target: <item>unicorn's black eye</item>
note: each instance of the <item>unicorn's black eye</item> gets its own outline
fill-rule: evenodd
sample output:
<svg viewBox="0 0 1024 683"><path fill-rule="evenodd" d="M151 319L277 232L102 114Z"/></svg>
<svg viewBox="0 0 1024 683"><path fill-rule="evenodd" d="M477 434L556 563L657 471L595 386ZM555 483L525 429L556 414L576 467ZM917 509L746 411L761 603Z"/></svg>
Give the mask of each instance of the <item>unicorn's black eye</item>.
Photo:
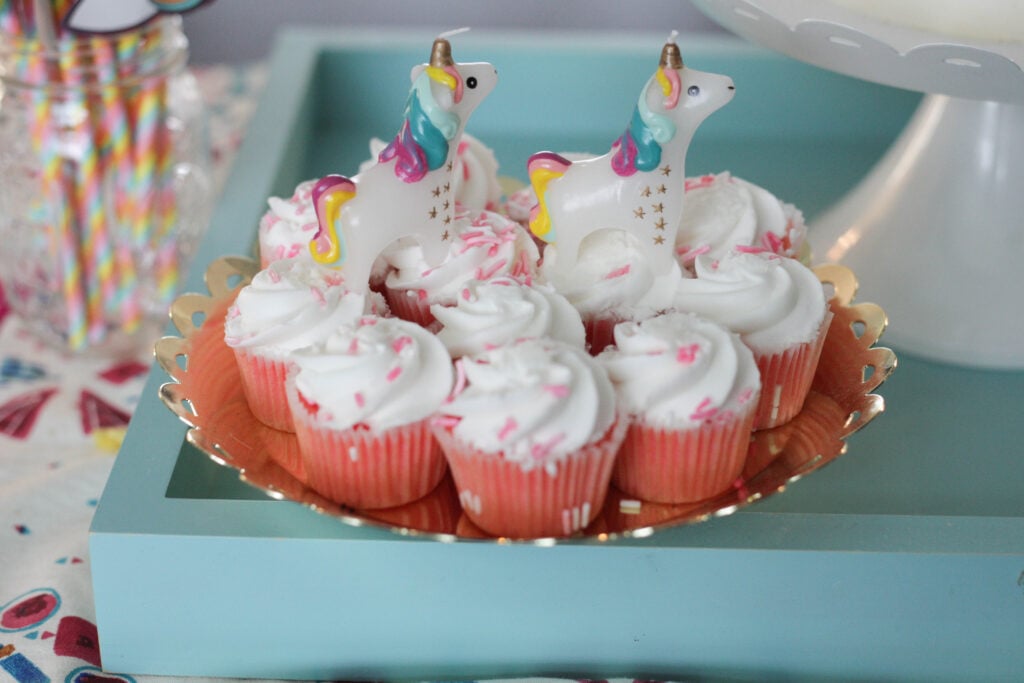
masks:
<svg viewBox="0 0 1024 683"><path fill-rule="evenodd" d="M466 81L466 86L471 89L474 89L477 85L478 82L476 77L469 76Z"/></svg>
<svg viewBox="0 0 1024 683"><path fill-rule="evenodd" d="M689 96L693 97L699 95L700 91L700 87L693 85L688 88L687 92Z"/></svg>

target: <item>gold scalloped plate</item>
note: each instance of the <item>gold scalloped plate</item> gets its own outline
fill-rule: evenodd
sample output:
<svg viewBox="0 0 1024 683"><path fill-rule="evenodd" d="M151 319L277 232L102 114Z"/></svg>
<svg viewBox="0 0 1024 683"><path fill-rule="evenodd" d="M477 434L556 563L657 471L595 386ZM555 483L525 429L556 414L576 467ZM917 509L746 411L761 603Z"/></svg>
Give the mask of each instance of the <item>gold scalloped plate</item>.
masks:
<svg viewBox="0 0 1024 683"><path fill-rule="evenodd" d="M160 396L165 405L190 427L186 439L215 462L237 471L241 480L277 499L294 501L350 525L379 527L399 534L448 541L464 540L553 544L565 539L512 539L491 537L474 526L461 514L458 497L450 477L425 498L400 507L383 510L355 510L334 503L313 491L304 480L296 436L266 427L252 416L243 394L233 353L223 342L224 317L238 290L250 281L260 267L254 260L241 257L224 257L212 263L205 274L209 295L184 294L171 305L171 317L182 337L165 337L156 344L156 358L174 381L160 387ZM778 494L795 481L824 466L846 452L846 439L885 410L882 397L872 393L895 369L897 359L890 349L875 346L887 323L883 309L871 303L852 304L857 285L853 272L840 265L822 265L813 269L830 290L833 315L812 388L800 414L782 426L754 433L744 472L735 486L711 499L683 505L667 505L636 500L612 489L603 510L584 532L570 538L604 542L625 537L644 537L656 531L727 515L754 502Z"/></svg>

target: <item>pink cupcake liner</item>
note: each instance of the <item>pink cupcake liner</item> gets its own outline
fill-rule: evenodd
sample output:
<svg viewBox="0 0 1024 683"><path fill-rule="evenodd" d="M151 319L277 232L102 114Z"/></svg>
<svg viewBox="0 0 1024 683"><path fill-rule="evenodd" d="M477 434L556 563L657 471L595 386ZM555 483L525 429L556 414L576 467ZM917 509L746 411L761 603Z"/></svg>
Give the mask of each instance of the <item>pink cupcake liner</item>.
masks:
<svg viewBox="0 0 1024 683"><path fill-rule="evenodd" d="M430 310L431 302L418 296L416 290L392 289L386 287L383 292L386 301L393 315L404 320L418 324L423 327L430 327L436 320Z"/></svg>
<svg viewBox="0 0 1024 683"><path fill-rule="evenodd" d="M749 446L755 409L748 409L745 414L723 423L710 422L691 429L663 429L637 422L631 424L623 442L612 476L613 485L625 493L647 501L670 504L689 503L709 498L730 488L742 472Z"/></svg>
<svg viewBox="0 0 1024 683"><path fill-rule="evenodd" d="M832 316L831 310L825 316L815 339L775 354L762 354L755 352L755 360L761 375L761 394L755 415L753 429L757 430L775 427L789 421L799 413L812 384Z"/></svg>
<svg viewBox="0 0 1024 683"><path fill-rule="evenodd" d="M444 457L432 433L428 419L388 429L378 433L366 428L335 430L315 424L310 413L298 400L297 393L292 389L289 394L306 480L309 486L325 497L338 503L358 509L388 508L408 504L425 496L438 486L447 469Z"/></svg>
<svg viewBox="0 0 1024 683"><path fill-rule="evenodd" d="M278 430L292 432L294 428L285 390L288 363L282 360L273 359L237 347L234 351L243 390L253 415L264 424Z"/></svg>
<svg viewBox="0 0 1024 683"><path fill-rule="evenodd" d="M460 441L445 427L437 427L435 431L450 466L465 516L475 525L489 534L513 538L563 537L571 535L585 528L599 513L604 503L615 458L627 426L625 420L618 420L602 438L559 461L556 474L551 475L544 466L524 471L520 464L507 460L499 454L486 453Z"/></svg>

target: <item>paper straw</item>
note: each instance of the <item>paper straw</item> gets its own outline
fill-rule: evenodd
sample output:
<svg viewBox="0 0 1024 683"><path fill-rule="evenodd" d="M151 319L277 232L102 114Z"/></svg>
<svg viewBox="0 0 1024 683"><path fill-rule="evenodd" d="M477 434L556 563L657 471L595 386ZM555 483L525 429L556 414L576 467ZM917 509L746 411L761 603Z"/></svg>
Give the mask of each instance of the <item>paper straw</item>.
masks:
<svg viewBox="0 0 1024 683"><path fill-rule="evenodd" d="M72 350L79 350L85 346L89 324L87 304L80 263L79 225L72 200L75 194L73 165L61 155L49 125L54 119L48 88L40 88L36 93L35 109L33 117L33 138L39 149L43 169L42 178L43 186L53 192L53 201L58 262L60 267L61 288L67 313L67 343ZM32 0L36 34L44 52L35 56L38 71L35 75L43 82L59 83L63 80L57 56L57 45L55 25L45 0Z"/></svg>
<svg viewBox="0 0 1024 683"><path fill-rule="evenodd" d="M90 42L71 39L66 41L62 53L62 65L67 85L76 87L68 91L67 100L87 115L77 126L78 151L75 195L80 221L79 247L84 277L88 323L88 341L95 344L103 340L108 332L105 313L107 302L115 300L114 250L104 198L103 183L106 169L100 154L102 139L102 103L98 88Z"/></svg>
<svg viewBox="0 0 1024 683"><path fill-rule="evenodd" d="M107 314L120 316L122 325L127 332L134 332L141 322L142 308L139 301L138 278L132 252L131 223L134 207L131 192L132 173L131 158L131 136L123 87L119 79L115 48L111 38L93 38L92 45L99 80L103 83L101 90L102 113L101 130L101 145L107 160L106 182L107 206L112 208L112 215L107 216L114 226L114 255L116 282L112 296L107 301Z"/></svg>

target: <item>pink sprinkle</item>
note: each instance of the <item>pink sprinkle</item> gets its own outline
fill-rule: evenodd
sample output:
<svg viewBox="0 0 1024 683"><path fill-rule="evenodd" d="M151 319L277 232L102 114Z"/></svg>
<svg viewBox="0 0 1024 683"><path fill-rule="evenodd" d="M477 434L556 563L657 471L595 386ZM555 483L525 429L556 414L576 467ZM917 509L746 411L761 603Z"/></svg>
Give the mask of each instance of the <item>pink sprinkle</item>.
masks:
<svg viewBox="0 0 1024 683"><path fill-rule="evenodd" d="M403 348L413 343L413 339L407 335L403 335L403 336L396 338L392 344L392 349L396 354L401 352Z"/></svg>
<svg viewBox="0 0 1024 683"><path fill-rule="evenodd" d="M455 416L440 415L432 418L431 423L436 426L439 426L443 428L452 428L458 425L462 418Z"/></svg>
<svg viewBox="0 0 1024 683"><path fill-rule="evenodd" d="M785 250L785 246L783 238L776 234L769 231L763 236L762 241L766 249L775 253L781 253ZM788 224L786 228L790 228Z"/></svg>
<svg viewBox="0 0 1024 683"><path fill-rule="evenodd" d="M226 315L226 319L230 320L235 318L241 315L240 311L237 306L231 306L228 311Z"/></svg>
<svg viewBox="0 0 1024 683"><path fill-rule="evenodd" d="M464 288L461 293L463 300L468 301L469 301L471 297L471 293L469 289L468 288Z"/></svg>
<svg viewBox="0 0 1024 683"><path fill-rule="evenodd" d="M353 338L350 343L348 353L354 355L358 353L359 347L358 340L355 338Z"/></svg>
<svg viewBox="0 0 1024 683"><path fill-rule="evenodd" d="M605 276L605 279L613 279L619 277L625 276L630 272L631 268L630 263L612 271Z"/></svg>
<svg viewBox="0 0 1024 683"><path fill-rule="evenodd" d="M568 385L559 384L543 385L544 390L552 394L555 398L562 399L569 395L570 391Z"/></svg>
<svg viewBox="0 0 1024 683"><path fill-rule="evenodd" d="M304 232L311 232L316 231L319 227L319 223L315 221L311 221L304 224L301 229Z"/></svg>
<svg viewBox="0 0 1024 683"><path fill-rule="evenodd" d="M498 439L503 442L518 426L514 418L510 416L507 419L505 424L498 432Z"/></svg>
<svg viewBox="0 0 1024 683"><path fill-rule="evenodd" d="M735 245L734 250L739 253L763 253L767 250L765 248L749 245Z"/></svg>
<svg viewBox="0 0 1024 683"><path fill-rule="evenodd" d="M459 358L454 364L456 375L455 383L451 393L446 400L446 403L450 403L465 389L467 382L466 373L463 360Z"/></svg>
<svg viewBox="0 0 1024 683"><path fill-rule="evenodd" d="M460 235L460 239L463 241L467 241L471 240L475 238L479 238L484 236L485 232L481 230L477 230L475 231L469 231L465 232Z"/></svg>
<svg viewBox="0 0 1024 683"><path fill-rule="evenodd" d="M310 290L312 294L314 299L324 307L327 303L326 297L323 292L319 288L315 287L311 287Z"/></svg>
<svg viewBox="0 0 1024 683"><path fill-rule="evenodd" d="M377 324L377 318L370 316L366 317L360 319L358 323L360 327L367 326L372 326Z"/></svg>
<svg viewBox="0 0 1024 683"><path fill-rule="evenodd" d="M709 397L703 400L698 406L695 411L691 414L690 419L703 421L712 419L718 411L718 409L710 406L713 400Z"/></svg>
<svg viewBox="0 0 1024 683"><path fill-rule="evenodd" d="M421 289L416 291L416 295L419 301L424 301L428 298L428 294L426 290Z"/></svg>
<svg viewBox="0 0 1024 683"><path fill-rule="evenodd" d="M469 144L468 142L463 140L458 144L457 149L457 156L461 156L468 150Z"/></svg>
<svg viewBox="0 0 1024 683"><path fill-rule="evenodd" d="M547 457L549 453L553 450L555 446L565 438L565 433L559 433L544 443L534 444L531 449L531 456L536 460L541 460Z"/></svg>
<svg viewBox="0 0 1024 683"><path fill-rule="evenodd" d="M268 278L274 283L278 283L282 280L280 273L275 270L271 268L267 270Z"/></svg>
<svg viewBox="0 0 1024 683"><path fill-rule="evenodd" d="M677 249L677 253L683 262L688 262L693 260L697 257L710 251L710 245L703 245L692 249L684 246Z"/></svg>
<svg viewBox="0 0 1024 683"><path fill-rule="evenodd" d="M499 348L499 345L494 343L485 343L484 346L484 350L487 351L495 350L495 349Z"/></svg>
<svg viewBox="0 0 1024 683"><path fill-rule="evenodd" d="M686 179L684 183L685 191L701 188L705 188L710 186L714 183L715 179L714 175L707 174L697 178Z"/></svg>
<svg viewBox="0 0 1024 683"><path fill-rule="evenodd" d="M693 363L700 349L699 344L694 343L686 347L680 347L677 352L676 359L679 362L685 364L689 364Z"/></svg>
<svg viewBox="0 0 1024 683"><path fill-rule="evenodd" d="M402 371L401 367L396 366L390 370L386 376L386 381L390 383L394 381L401 375Z"/></svg>
<svg viewBox="0 0 1024 683"><path fill-rule="evenodd" d="M291 246L288 250L287 254L287 258L294 258L298 256L302 252L303 248L301 245L296 244Z"/></svg>
<svg viewBox="0 0 1024 683"><path fill-rule="evenodd" d="M753 389L748 387L741 393L737 399L738 405L743 405L750 401L754 393Z"/></svg>
<svg viewBox="0 0 1024 683"><path fill-rule="evenodd" d="M485 271L482 267L477 269L476 279L480 280L488 280L503 268L504 268L507 263L507 259L501 259Z"/></svg>
<svg viewBox="0 0 1024 683"><path fill-rule="evenodd" d="M361 392L356 392L354 395L354 399L357 406L361 408L365 407L365 398Z"/></svg>
<svg viewBox="0 0 1024 683"><path fill-rule="evenodd" d="M338 271L333 270L324 276L325 283L330 287L336 287L344 284L344 276Z"/></svg>

